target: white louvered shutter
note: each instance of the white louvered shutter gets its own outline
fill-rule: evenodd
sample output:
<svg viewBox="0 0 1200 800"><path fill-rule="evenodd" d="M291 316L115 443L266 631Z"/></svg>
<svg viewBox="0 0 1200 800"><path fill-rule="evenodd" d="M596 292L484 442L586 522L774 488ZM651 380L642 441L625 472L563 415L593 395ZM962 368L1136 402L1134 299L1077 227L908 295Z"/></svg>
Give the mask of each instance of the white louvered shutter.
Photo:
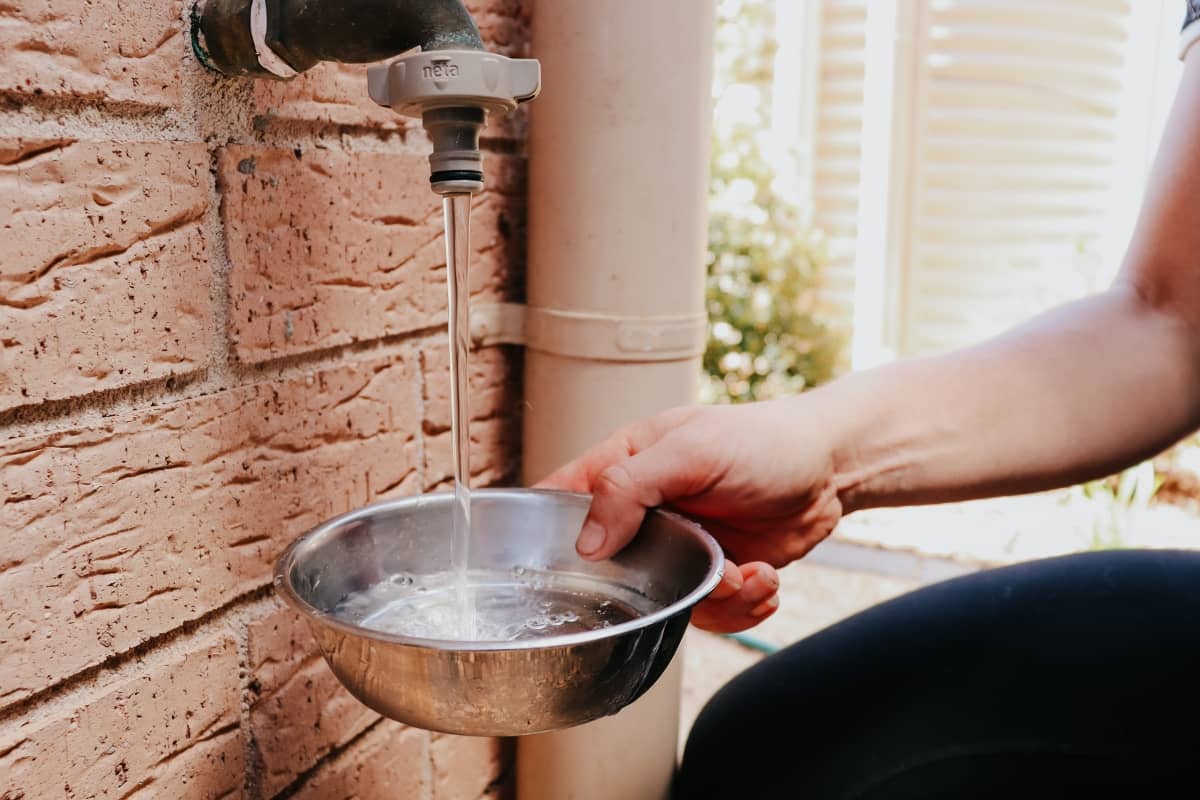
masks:
<svg viewBox="0 0 1200 800"><path fill-rule="evenodd" d="M1104 285L1123 249L1149 167L1145 157L1158 139L1164 110L1179 76L1172 59L1182 0L815 0L820 9L811 42L816 48L808 153L813 220L828 236L832 258L827 273L828 300L844 323L864 314L882 316L881 330L867 330L865 350L910 355L942 351L972 343L1026 319L1037 311ZM868 11L880 13L875 3L895 3L895 52L882 60L895 106L891 123L864 133L864 98L879 94L867 88ZM871 175L863 188L864 153L877 169L880 146L890 149L891 174ZM870 243L883 237L883 257L854 251L864 230ZM868 307L854 309L856 279L867 284ZM861 191L878 192L863 203Z"/></svg>
<svg viewBox="0 0 1200 800"><path fill-rule="evenodd" d="M971 343L1021 321L1040 309L1086 292L1098 279L1104 254L1095 252L1103 237L1116 161L1122 78L1130 2L1118 0L922 0L917 19L909 197L905 223L907 234L897 350L902 356L936 352Z"/></svg>
<svg viewBox="0 0 1200 800"><path fill-rule="evenodd" d="M861 143L866 8L867 0L822 0L819 23L816 94L812 156L813 223L827 235L831 260L826 271L826 295L833 313L845 321L851 320L854 288L854 246L857 233L859 174Z"/></svg>

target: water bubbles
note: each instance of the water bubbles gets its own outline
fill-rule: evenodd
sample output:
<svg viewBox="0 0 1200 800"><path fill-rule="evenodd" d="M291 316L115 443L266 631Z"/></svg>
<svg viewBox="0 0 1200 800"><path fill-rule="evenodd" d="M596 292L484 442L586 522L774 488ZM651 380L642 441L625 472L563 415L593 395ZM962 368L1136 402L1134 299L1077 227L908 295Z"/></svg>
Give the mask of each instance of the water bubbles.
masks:
<svg viewBox="0 0 1200 800"><path fill-rule="evenodd" d="M459 590L453 573L426 576L401 573L387 576L369 589L347 595L334 613L345 621L386 632L418 638L464 641L515 641L608 628L654 610L656 605L631 590L592 578L510 567L493 571L477 570L470 573L466 592L475 606L477 626L473 634L461 632L458 600Z"/></svg>

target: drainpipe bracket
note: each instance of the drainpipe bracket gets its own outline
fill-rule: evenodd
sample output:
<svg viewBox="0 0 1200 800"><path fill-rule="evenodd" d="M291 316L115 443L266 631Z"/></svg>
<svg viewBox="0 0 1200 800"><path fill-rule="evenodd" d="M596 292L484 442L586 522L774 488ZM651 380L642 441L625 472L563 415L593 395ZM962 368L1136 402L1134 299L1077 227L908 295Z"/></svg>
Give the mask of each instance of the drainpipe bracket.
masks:
<svg viewBox="0 0 1200 800"><path fill-rule="evenodd" d="M492 303L470 307L470 331L473 347L483 347L501 345L525 345L526 305L514 303Z"/></svg>
<svg viewBox="0 0 1200 800"><path fill-rule="evenodd" d="M633 316L533 307L509 303L498 303L473 308L471 314L471 333L476 346L503 344L522 344L531 349L576 359L618 362L656 362L685 360L703 355L707 336L707 318L702 314L667 316Z"/></svg>

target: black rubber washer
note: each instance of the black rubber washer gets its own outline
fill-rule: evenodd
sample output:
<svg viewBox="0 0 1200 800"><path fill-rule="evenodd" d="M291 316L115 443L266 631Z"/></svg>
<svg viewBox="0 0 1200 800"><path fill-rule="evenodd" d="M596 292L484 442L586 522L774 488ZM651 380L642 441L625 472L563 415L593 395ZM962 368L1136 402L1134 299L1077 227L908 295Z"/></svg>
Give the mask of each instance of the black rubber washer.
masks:
<svg viewBox="0 0 1200 800"><path fill-rule="evenodd" d="M447 170L431 173L430 183L436 183L454 181L470 181L483 182L483 172L471 170Z"/></svg>

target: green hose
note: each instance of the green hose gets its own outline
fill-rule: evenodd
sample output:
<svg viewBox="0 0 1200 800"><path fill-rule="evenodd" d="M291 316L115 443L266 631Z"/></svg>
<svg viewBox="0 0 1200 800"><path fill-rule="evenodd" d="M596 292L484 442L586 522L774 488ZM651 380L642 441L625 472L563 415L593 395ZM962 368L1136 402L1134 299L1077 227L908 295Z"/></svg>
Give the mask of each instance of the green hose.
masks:
<svg viewBox="0 0 1200 800"><path fill-rule="evenodd" d="M771 643L750 634L742 633L732 633L725 636L748 648L770 655L780 651L779 647Z"/></svg>

